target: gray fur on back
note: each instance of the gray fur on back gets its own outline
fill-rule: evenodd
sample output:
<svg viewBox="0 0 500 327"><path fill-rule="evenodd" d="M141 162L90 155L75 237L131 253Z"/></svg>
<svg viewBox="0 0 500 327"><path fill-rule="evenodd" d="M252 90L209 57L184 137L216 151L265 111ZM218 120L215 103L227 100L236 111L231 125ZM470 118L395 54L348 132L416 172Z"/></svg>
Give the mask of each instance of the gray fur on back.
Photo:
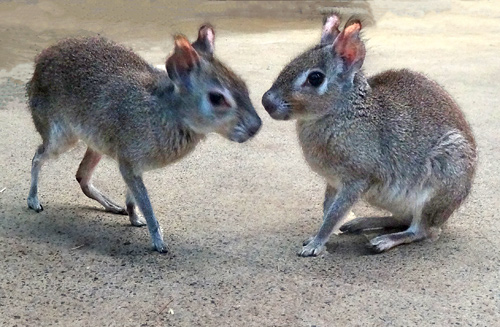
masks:
<svg viewBox="0 0 500 327"><path fill-rule="evenodd" d="M129 49L100 37L79 39L69 39L45 50L36 59L36 69L33 78L28 85L28 95L35 125L41 134L51 130L46 124L63 125L64 132L73 134L97 150L115 158L119 154L137 162L142 167L148 169L167 164L193 149L202 136L195 133L182 124L182 100L174 94L174 87L166 72L153 67Z"/></svg>

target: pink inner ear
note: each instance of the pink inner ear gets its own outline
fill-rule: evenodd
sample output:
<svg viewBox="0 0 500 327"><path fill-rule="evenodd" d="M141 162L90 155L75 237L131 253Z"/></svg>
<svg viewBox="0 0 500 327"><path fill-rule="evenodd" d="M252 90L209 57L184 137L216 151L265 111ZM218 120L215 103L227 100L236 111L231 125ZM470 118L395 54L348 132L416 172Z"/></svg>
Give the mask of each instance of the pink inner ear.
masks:
<svg viewBox="0 0 500 327"><path fill-rule="evenodd" d="M338 28L340 22L339 18L335 15L332 15L328 17L324 23L321 36L321 44L329 44L333 43L335 39L338 35L340 32Z"/></svg>
<svg viewBox="0 0 500 327"><path fill-rule="evenodd" d="M207 47L206 51L210 53L212 53L214 49L214 45L215 35L213 28L209 25L204 25L206 26L201 27L199 31L199 34L197 42L201 42Z"/></svg>
<svg viewBox="0 0 500 327"><path fill-rule="evenodd" d="M359 33L359 32L361 28L361 24L359 23L354 23L351 25L347 26L344 30L344 34L345 34L350 37L355 33Z"/></svg>
<svg viewBox="0 0 500 327"><path fill-rule="evenodd" d="M348 60L346 61L350 62L350 63L355 61L357 56L357 48L345 48L344 51L343 56Z"/></svg>
<svg viewBox="0 0 500 327"><path fill-rule="evenodd" d="M189 69L196 65L200 60L200 59L197 53L186 38L182 36L177 36L175 39L175 52L173 56L172 56L178 69Z"/></svg>
<svg viewBox="0 0 500 327"><path fill-rule="evenodd" d="M364 58L365 52L363 44L359 36L359 32L362 26L358 23L354 23L354 24L347 26L339 36L335 42L335 51L346 60L349 65L350 65Z"/></svg>
<svg viewBox="0 0 500 327"><path fill-rule="evenodd" d="M339 24L339 20L337 16L333 15L329 17L328 17L324 25L323 29L323 33L327 33L331 32L335 27L335 29L337 28Z"/></svg>
<svg viewBox="0 0 500 327"><path fill-rule="evenodd" d="M166 68L171 78L173 78L177 75L179 76L189 74L192 70L200 61L200 57L185 37L181 35L177 35L175 38L175 49L173 54L167 59L166 64Z"/></svg>
<svg viewBox="0 0 500 327"><path fill-rule="evenodd" d="M177 52L181 52L184 54L193 52L196 53L196 52L192 47L189 41L183 36L177 36L175 39L175 51Z"/></svg>
<svg viewBox="0 0 500 327"><path fill-rule="evenodd" d="M206 33L206 37L210 44L213 44L214 42L215 35L214 34L213 30L210 28L208 28Z"/></svg>

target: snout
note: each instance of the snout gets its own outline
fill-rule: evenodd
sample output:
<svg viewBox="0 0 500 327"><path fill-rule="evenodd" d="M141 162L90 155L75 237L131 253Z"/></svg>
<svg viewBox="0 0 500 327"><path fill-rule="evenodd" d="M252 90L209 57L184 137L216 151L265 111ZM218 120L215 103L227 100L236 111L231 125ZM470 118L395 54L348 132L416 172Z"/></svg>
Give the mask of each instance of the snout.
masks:
<svg viewBox="0 0 500 327"><path fill-rule="evenodd" d="M262 98L262 104L266 110L273 119L282 120L286 120L290 118L290 110L289 105L280 99L271 89L264 94Z"/></svg>
<svg viewBox="0 0 500 327"><path fill-rule="evenodd" d="M259 131L262 124L260 117L256 116L256 118L251 126L248 127L248 134L250 138L256 135L258 131Z"/></svg>
<svg viewBox="0 0 500 327"><path fill-rule="evenodd" d="M240 120L233 129L230 134L228 138L233 141L240 143L244 142L255 136L261 128L262 122L259 116L255 113L256 114L251 116L244 119Z"/></svg>
<svg viewBox="0 0 500 327"><path fill-rule="evenodd" d="M246 130L246 138L244 137L240 142L239 140L240 143L244 142L253 137L257 134L260 129L262 122L259 116L255 114L246 125L244 129Z"/></svg>
<svg viewBox="0 0 500 327"><path fill-rule="evenodd" d="M274 101L273 100L274 96L272 92L270 91L268 91L263 95L262 100L262 104L267 112L271 115L276 111L278 107Z"/></svg>

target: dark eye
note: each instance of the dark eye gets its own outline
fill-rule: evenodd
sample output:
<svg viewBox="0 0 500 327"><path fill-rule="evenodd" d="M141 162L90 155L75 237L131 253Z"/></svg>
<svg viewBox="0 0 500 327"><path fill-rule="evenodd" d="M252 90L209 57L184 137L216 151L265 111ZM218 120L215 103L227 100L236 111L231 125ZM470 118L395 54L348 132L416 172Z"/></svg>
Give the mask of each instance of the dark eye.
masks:
<svg viewBox="0 0 500 327"><path fill-rule="evenodd" d="M321 85L323 81L325 76L323 73L316 71L309 73L307 80L308 79L309 84L314 87L317 87Z"/></svg>
<svg viewBox="0 0 500 327"><path fill-rule="evenodd" d="M220 106L224 104L225 103L225 99L223 95L221 93L215 92L209 92L209 99L212 105L216 106Z"/></svg>

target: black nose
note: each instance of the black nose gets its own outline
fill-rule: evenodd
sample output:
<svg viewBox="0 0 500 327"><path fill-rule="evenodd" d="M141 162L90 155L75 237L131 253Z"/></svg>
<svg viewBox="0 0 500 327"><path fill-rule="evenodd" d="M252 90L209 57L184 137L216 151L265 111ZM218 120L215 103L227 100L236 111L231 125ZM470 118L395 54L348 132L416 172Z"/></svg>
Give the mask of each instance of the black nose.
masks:
<svg viewBox="0 0 500 327"><path fill-rule="evenodd" d="M248 128L248 133L250 137L253 137L259 130L262 124L261 120L262 119L258 118L258 121L252 126Z"/></svg>
<svg viewBox="0 0 500 327"><path fill-rule="evenodd" d="M273 97L271 92L269 91L265 93L262 98L262 104L267 112L270 114L274 113L277 109L277 106L272 100Z"/></svg>

